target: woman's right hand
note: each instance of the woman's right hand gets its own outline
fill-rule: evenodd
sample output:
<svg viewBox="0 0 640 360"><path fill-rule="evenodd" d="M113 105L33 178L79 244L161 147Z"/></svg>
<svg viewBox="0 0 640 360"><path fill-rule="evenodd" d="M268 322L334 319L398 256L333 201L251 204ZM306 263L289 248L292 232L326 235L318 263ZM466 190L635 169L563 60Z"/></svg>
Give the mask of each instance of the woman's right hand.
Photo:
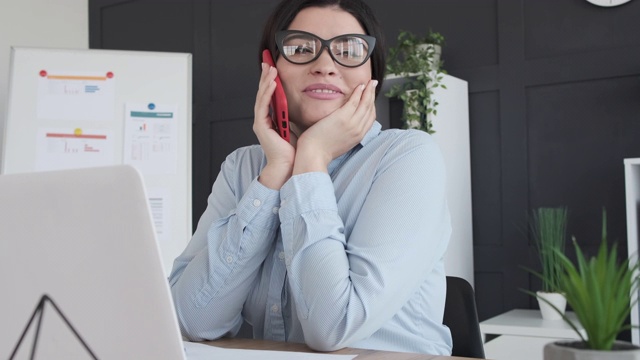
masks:
<svg viewBox="0 0 640 360"><path fill-rule="evenodd" d="M262 62L262 69L254 109L254 120L253 129L267 158L267 164L260 174L259 179L260 183L271 189L280 189L285 182L291 177L295 156L295 150L293 146L280 137L277 131L275 131L272 119L269 112L269 104L276 87L275 79L277 75L277 69Z"/></svg>

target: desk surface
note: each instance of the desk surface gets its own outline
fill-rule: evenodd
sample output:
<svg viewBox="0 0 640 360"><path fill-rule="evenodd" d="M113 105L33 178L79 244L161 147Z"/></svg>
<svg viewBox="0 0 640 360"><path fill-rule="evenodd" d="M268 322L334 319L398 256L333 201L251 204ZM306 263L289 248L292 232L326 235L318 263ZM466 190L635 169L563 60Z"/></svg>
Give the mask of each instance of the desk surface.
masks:
<svg viewBox="0 0 640 360"><path fill-rule="evenodd" d="M238 338L234 339L221 339L204 343L224 348L246 349L269 350L286 351L309 352L315 352L304 344L259 340L245 339ZM470 359L468 358L445 356L439 356L422 354L384 351L350 348L346 348L330 353L331 354L357 355L356 360L441 360Z"/></svg>

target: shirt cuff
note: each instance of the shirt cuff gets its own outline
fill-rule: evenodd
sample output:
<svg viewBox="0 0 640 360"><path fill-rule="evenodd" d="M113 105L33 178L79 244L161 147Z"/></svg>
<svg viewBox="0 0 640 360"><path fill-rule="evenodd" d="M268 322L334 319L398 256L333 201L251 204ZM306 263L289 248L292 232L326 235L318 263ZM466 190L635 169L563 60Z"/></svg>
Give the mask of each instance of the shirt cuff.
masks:
<svg viewBox="0 0 640 360"><path fill-rule="evenodd" d="M337 211L337 206L333 184L329 175L323 172L311 172L292 176L283 186L280 191L280 219L283 224L293 220L301 214L311 211L324 210Z"/></svg>
<svg viewBox="0 0 640 360"><path fill-rule="evenodd" d="M279 225L278 214L280 203L279 191L268 188L259 182L256 177L248 188L246 193L242 197L237 206L237 215L241 222L246 225L250 223L252 226L256 226L267 229L276 229Z"/></svg>

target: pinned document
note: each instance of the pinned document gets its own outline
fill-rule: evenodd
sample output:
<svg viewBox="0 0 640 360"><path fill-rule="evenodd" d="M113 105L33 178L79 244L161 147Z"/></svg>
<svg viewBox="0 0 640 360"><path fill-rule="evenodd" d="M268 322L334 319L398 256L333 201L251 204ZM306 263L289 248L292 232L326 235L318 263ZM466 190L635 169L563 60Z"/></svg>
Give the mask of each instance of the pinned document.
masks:
<svg viewBox="0 0 640 360"><path fill-rule="evenodd" d="M72 128L42 128L38 130L37 138L36 171L58 170L67 169L114 165L114 148L112 132L108 130Z"/></svg>
<svg viewBox="0 0 640 360"><path fill-rule="evenodd" d="M32 75L38 78L37 118L45 120L75 120L98 121L115 121L115 75L112 71L94 72L60 71L51 71L43 69Z"/></svg>
<svg viewBox="0 0 640 360"><path fill-rule="evenodd" d="M132 165L145 174L175 174L177 170L177 145L178 137L177 130L178 114L176 106L162 105L151 102L146 104L126 104L124 144L124 163Z"/></svg>

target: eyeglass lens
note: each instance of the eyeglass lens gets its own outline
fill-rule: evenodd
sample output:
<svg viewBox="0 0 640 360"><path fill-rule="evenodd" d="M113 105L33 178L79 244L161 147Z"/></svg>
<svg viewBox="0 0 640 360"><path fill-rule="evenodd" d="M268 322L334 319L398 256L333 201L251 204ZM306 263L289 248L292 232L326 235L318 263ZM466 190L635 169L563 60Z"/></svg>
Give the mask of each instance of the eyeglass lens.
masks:
<svg viewBox="0 0 640 360"><path fill-rule="evenodd" d="M329 50L332 58L340 64L346 66L359 66L365 62L369 53L368 48L368 43L362 38L351 35L344 35L332 39L329 46ZM282 51L285 58L291 62L301 64L313 61L319 54L322 50L322 44L320 39L308 34L295 33L286 35L282 42Z"/></svg>

